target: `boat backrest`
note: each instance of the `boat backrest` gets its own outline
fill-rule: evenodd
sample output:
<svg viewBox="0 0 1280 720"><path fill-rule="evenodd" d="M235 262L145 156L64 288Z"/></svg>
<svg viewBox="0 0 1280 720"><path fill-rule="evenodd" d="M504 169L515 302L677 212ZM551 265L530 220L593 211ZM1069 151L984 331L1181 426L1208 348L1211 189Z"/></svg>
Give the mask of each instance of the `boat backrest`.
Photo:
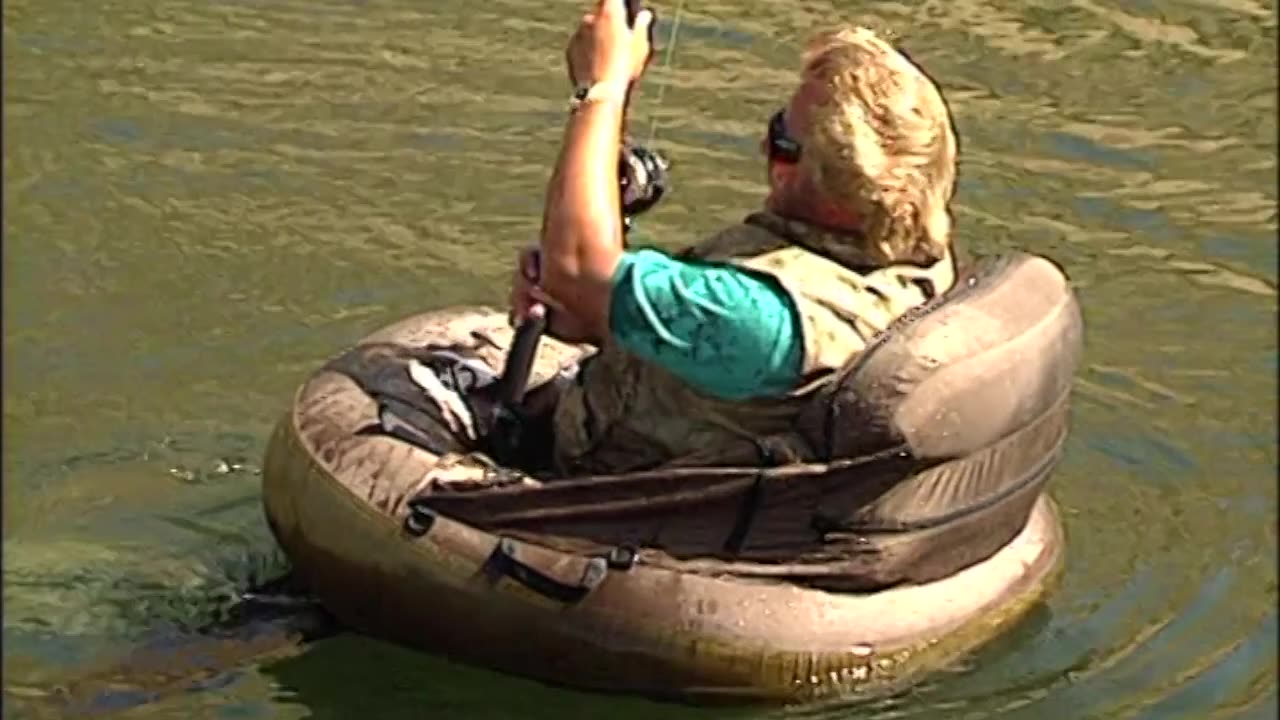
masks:
<svg viewBox="0 0 1280 720"><path fill-rule="evenodd" d="M920 460L947 460L966 456L994 444L1025 427L1060 403L1070 391L1082 352L1083 323L1078 303L1063 271L1043 257L1021 253L981 259L960 276L952 290L899 320L838 374L814 405L802 425L820 458L828 461L862 456L899 446Z"/></svg>

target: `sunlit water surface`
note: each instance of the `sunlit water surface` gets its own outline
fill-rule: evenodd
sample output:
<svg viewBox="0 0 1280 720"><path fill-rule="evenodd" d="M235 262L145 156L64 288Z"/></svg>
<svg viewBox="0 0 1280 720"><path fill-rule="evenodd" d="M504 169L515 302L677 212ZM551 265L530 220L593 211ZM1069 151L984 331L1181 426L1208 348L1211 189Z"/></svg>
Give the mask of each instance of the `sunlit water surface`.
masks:
<svg viewBox="0 0 1280 720"><path fill-rule="evenodd" d="M49 690L100 671L140 642L218 616L235 590L282 567L260 514L258 467L269 429L300 379L346 342L396 318L436 306L502 301L511 255L537 234L542 191L567 107L560 53L578 2L158 0L87 2L11 0L4 4L4 676L6 717L54 717ZM547 688L347 635L249 662L237 670L167 684L156 670L120 682L162 690L120 717L231 718L768 717L981 718L1274 717L1276 712L1276 9L1254 0L855 3L699 0L685 7L671 67L654 69L634 107L635 128L676 159L676 192L641 224L636 240L674 248L745 214L762 196L758 136L793 82L798 45L810 28L841 17L891 29L947 90L964 142L957 229L968 252L1030 249L1061 261L1078 285L1089 323L1073 438L1053 491L1065 511L1070 550L1063 582L1038 614L998 645L899 698L858 706L782 711L685 709ZM106 693L97 710L135 695Z"/></svg>

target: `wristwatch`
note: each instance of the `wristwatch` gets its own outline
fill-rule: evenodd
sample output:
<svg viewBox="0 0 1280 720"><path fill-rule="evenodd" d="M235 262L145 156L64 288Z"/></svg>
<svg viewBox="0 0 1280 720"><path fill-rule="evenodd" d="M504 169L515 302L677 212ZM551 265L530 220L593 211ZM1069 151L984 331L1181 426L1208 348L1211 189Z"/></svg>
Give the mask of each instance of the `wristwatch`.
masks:
<svg viewBox="0 0 1280 720"><path fill-rule="evenodd" d="M628 88L626 84L614 82L599 82L589 85L579 85L575 90L570 101L570 112L575 112L584 105L596 102L616 102L620 107L624 104Z"/></svg>

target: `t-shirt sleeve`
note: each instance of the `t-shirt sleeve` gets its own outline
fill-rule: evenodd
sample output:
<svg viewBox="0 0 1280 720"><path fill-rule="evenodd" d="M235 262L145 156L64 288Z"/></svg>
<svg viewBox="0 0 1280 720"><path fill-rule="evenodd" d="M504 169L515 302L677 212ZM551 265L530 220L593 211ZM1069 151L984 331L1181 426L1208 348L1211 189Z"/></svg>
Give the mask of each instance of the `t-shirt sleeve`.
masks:
<svg viewBox="0 0 1280 720"><path fill-rule="evenodd" d="M793 299L774 278L732 265L674 258L657 250L626 251L614 274L610 305L610 333L623 348L668 370L707 395L736 400L787 392L798 384L802 374L803 344L800 319Z"/></svg>

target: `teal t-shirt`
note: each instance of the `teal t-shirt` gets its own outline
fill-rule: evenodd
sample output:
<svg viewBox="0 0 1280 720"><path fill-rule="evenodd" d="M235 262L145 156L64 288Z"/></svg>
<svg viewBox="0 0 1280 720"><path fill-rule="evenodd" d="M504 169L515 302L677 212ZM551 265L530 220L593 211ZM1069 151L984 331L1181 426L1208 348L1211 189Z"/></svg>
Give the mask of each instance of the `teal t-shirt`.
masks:
<svg viewBox="0 0 1280 720"><path fill-rule="evenodd" d="M800 317L791 296L772 278L732 265L675 258L655 250L644 249L625 252L614 274L610 305L610 331L617 342L627 350L659 365L708 395L733 400L783 393L795 387L802 373L803 347Z"/></svg>

